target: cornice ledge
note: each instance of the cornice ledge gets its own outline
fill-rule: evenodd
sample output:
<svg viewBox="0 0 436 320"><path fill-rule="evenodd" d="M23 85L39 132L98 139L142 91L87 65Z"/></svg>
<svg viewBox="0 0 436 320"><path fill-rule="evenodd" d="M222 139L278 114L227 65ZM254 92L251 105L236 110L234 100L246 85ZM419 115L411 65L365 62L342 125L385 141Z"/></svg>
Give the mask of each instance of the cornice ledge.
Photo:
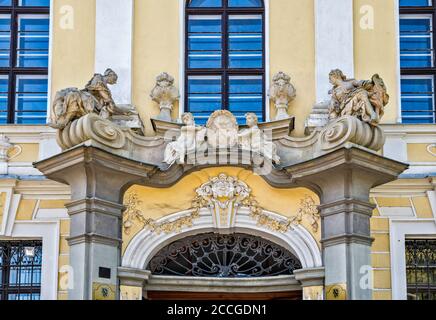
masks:
<svg viewBox="0 0 436 320"><path fill-rule="evenodd" d="M391 159L385 158L377 154L362 149L362 148L351 145L346 146L311 160L283 168L287 172L292 175L293 179L303 178L307 176L315 175L321 172L342 167L352 168L352 167L368 169L373 171L392 176L397 176L409 167L409 165Z"/></svg>

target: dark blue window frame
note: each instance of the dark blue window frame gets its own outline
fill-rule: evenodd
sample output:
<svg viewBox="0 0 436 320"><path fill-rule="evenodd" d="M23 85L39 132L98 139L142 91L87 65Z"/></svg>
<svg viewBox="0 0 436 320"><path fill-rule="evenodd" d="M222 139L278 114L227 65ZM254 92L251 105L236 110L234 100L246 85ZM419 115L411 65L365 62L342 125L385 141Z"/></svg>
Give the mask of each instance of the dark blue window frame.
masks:
<svg viewBox="0 0 436 320"><path fill-rule="evenodd" d="M400 33L403 39L400 40L400 53L407 58L400 59L401 69L401 86L402 122L406 124L413 124L436 123L435 98L435 81L436 75L434 46L436 42L436 36L434 30L436 23L436 5L434 0L400 0ZM408 36L406 35L423 37L428 34L427 42L424 46L423 38L419 41L411 42L407 40L402 40ZM429 17L430 27L426 30L422 29L425 25L420 26L417 22L420 17L424 20ZM428 59L419 58L419 55L423 56L426 54L430 55ZM410 56L416 56L414 61ZM409 18L411 23L406 23Z"/></svg>
<svg viewBox="0 0 436 320"><path fill-rule="evenodd" d="M37 41L46 41L44 36L38 40L36 39L26 43L23 39L25 35L36 38L41 36L42 32L47 34L48 30L41 31L41 26L34 25L40 30L28 30L29 25L22 25L24 29L20 30L20 19L27 16L32 16L34 17L41 16L41 20L50 15L50 0L0 0L0 15L6 15L10 17L10 26L9 30L2 28L0 32L6 32L10 35L9 48L1 47L0 52L9 54L8 64L0 66L0 124L45 124L47 116L48 76L48 57L46 62L39 61L35 64L28 64L23 66L23 52L31 55L40 54L45 51ZM21 87L30 87L39 89L35 92L20 92ZM37 86L35 80L32 86L31 79L39 78L44 84ZM26 76L29 80L25 86L22 80L26 79Z"/></svg>
<svg viewBox="0 0 436 320"><path fill-rule="evenodd" d="M229 110L236 115L238 122L243 123L245 112L255 112L259 117L260 121L266 121L266 112L265 108L266 100L265 73L265 10L263 0L259 1L244 0L242 1L228 0L216 1L203 1L205 6L192 7L190 3L202 3L202 1L187 1L185 15L185 101L185 110L194 114L198 123L204 124L209 114L216 110L222 109ZM246 16L248 20L254 16L260 16L262 25L259 34L261 33L261 50L253 50L257 56L261 52L261 64L254 67L232 68L230 64L230 52L237 53L238 47L231 51L229 37L230 19ZM189 19L193 16L200 17L209 16L220 17L221 25L220 33L214 29L210 31L217 37L221 39L220 48L212 47L207 48L213 50L209 53L220 56L220 61L212 63L212 67L191 67L190 62L190 44L189 40L190 32L190 24ZM206 93L212 99L202 107L199 103L197 106L190 102L190 90L193 86L188 79L200 79L194 83L201 83L203 78L212 85L194 86L201 91L191 94L191 102L195 94ZM243 91L243 87L237 84L244 77L254 85L245 87L248 91ZM259 6L244 7L241 5L259 2ZM245 99L249 104L233 103L238 100ZM255 109L249 108L255 104ZM250 99L254 99L250 106ZM246 53L250 50L242 50ZM253 64L258 63L254 60Z"/></svg>

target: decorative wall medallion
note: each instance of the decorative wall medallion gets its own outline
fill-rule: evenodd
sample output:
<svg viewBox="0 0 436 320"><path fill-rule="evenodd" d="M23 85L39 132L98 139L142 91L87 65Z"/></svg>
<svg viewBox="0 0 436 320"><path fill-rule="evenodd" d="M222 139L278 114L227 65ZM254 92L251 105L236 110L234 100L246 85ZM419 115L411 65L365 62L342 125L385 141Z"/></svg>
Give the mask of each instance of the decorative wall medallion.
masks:
<svg viewBox="0 0 436 320"><path fill-rule="evenodd" d="M236 147L238 142L238 133L239 127L237 121L235 117L232 113L227 110L218 110L213 113L210 117L208 121L206 126L208 130L207 131L208 143L214 148L229 148Z"/></svg>
<svg viewBox="0 0 436 320"><path fill-rule="evenodd" d="M116 289L115 285L104 284L100 283L93 283L93 300L115 300L116 298Z"/></svg>
<svg viewBox="0 0 436 320"><path fill-rule="evenodd" d="M326 287L326 300L345 300L347 299L347 295L346 284L335 284Z"/></svg>
<svg viewBox="0 0 436 320"><path fill-rule="evenodd" d="M429 153L434 156L436 157L436 144L431 144L427 146L427 149L428 153Z"/></svg>
<svg viewBox="0 0 436 320"><path fill-rule="evenodd" d="M214 224L216 228L230 228L234 227L237 210L250 196L251 190L246 184L235 177L230 177L225 174L221 174L217 177L213 177L206 183L196 190L198 202L201 198L201 204L206 204L210 209L213 216Z"/></svg>

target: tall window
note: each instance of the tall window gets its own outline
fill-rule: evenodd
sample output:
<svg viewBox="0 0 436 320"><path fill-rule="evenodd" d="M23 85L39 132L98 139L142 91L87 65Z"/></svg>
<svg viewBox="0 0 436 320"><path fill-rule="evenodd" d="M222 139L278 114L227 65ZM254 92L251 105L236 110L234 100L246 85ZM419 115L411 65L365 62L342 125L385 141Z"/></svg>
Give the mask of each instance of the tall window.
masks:
<svg viewBox="0 0 436 320"><path fill-rule="evenodd" d="M50 0L0 0L0 124L45 124L47 115L49 36L49 6Z"/></svg>
<svg viewBox="0 0 436 320"><path fill-rule="evenodd" d="M198 123L204 124L212 112L221 109L227 109L235 115L240 123L244 122L244 115L248 112L253 112L257 114L260 120L265 120L265 71L264 8L262 0L188 0L186 11L186 60L185 105L186 110L193 113Z"/></svg>
<svg viewBox="0 0 436 320"><path fill-rule="evenodd" d="M42 250L42 243L39 241L0 241L0 300L40 300L41 282Z"/></svg>
<svg viewBox="0 0 436 320"><path fill-rule="evenodd" d="M406 240L406 257L407 279L407 284L408 300L436 300L436 240L430 240L423 239L419 240Z"/></svg>
<svg viewBox="0 0 436 320"><path fill-rule="evenodd" d="M436 39L434 31L434 27L436 19L436 9L434 0L400 0L400 41L401 81L402 123L436 123L435 104L435 73L436 75L434 43Z"/></svg>

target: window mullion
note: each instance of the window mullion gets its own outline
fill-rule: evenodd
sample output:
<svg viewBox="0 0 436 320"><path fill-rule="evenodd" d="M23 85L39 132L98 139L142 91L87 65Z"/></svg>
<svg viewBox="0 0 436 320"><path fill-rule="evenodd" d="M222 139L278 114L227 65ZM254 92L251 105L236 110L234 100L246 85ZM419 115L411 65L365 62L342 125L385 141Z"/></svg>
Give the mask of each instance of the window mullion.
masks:
<svg viewBox="0 0 436 320"><path fill-rule="evenodd" d="M223 88L222 93L222 109L228 109L229 82L228 75L228 62L229 58L228 47L228 39L229 35L228 28L228 15L226 9L222 16L222 43L223 47L222 51L222 63L223 67L222 80L222 84ZM227 4L225 0L224 6L227 7Z"/></svg>

